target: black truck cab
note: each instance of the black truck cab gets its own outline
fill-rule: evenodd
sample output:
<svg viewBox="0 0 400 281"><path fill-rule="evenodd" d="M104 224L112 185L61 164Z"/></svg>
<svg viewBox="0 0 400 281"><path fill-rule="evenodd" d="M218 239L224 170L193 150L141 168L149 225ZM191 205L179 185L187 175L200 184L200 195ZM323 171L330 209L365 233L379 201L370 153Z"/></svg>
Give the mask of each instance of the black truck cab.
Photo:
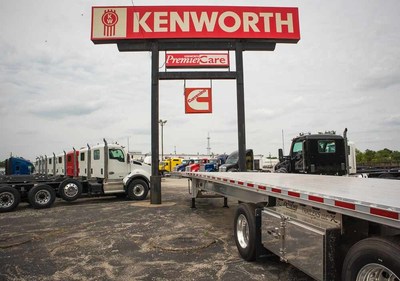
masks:
<svg viewBox="0 0 400 281"><path fill-rule="evenodd" d="M346 143L345 138L339 135L331 134L309 134L307 135L301 135L293 139L291 145L290 154L287 156L283 156L282 149L279 149L279 162L275 167L275 172L298 173L334 175L343 175L347 173L347 160Z"/></svg>

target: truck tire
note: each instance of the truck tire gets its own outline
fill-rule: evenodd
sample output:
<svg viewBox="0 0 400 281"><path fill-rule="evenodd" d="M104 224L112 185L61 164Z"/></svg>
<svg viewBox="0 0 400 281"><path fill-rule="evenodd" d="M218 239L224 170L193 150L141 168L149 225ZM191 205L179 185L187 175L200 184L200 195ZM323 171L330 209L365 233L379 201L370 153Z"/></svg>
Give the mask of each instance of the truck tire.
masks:
<svg viewBox="0 0 400 281"><path fill-rule="evenodd" d="M0 186L0 213L3 212L8 212L14 210L19 204L21 200L20 193L15 189L9 186L3 185L4 186Z"/></svg>
<svg viewBox="0 0 400 281"><path fill-rule="evenodd" d="M400 241L399 237L395 238L383 238L376 237L372 238L368 238L360 241L350 248L349 252L348 252L344 261L342 273L342 281L357 281L380 280L400 280Z"/></svg>
<svg viewBox="0 0 400 281"><path fill-rule="evenodd" d="M144 200L147 196L149 191L149 187L146 181L145 181L141 179L134 179L128 184L127 191L127 195L128 199L133 200Z"/></svg>
<svg viewBox="0 0 400 281"><path fill-rule="evenodd" d="M56 198L56 194L53 188L48 185L42 184L44 185L37 185L30 189L28 193L28 199L33 208L37 209L48 208L53 204Z"/></svg>
<svg viewBox="0 0 400 281"><path fill-rule="evenodd" d="M254 261L256 258L256 236L255 213L256 205L251 203L243 203L238 206L235 214L234 227L234 236L236 245L241 257L247 261Z"/></svg>
<svg viewBox="0 0 400 281"><path fill-rule="evenodd" d="M73 201L77 199L81 196L82 192L82 184L78 181L74 179L66 179L60 183L58 190L60 197L66 201L70 201L69 202Z"/></svg>

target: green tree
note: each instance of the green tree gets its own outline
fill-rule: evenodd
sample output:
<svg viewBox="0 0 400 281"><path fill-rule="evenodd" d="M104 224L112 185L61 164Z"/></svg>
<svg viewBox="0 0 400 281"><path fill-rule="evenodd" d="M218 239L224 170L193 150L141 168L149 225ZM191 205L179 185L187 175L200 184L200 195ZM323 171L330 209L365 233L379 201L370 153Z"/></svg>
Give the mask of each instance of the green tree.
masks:
<svg viewBox="0 0 400 281"><path fill-rule="evenodd" d="M375 158L376 152L371 150L367 149L364 154L364 161L368 163L374 162L373 161Z"/></svg>

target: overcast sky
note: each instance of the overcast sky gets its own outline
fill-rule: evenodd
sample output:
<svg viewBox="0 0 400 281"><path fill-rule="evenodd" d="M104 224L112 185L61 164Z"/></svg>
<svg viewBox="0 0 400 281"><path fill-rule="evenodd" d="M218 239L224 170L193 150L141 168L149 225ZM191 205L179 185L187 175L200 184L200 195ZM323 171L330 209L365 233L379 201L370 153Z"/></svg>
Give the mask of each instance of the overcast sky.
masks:
<svg viewBox="0 0 400 281"><path fill-rule="evenodd" d="M90 39L91 6L202 5L286 6L299 7L301 40L296 44L277 44L274 52L244 52L246 131L247 148L253 148L256 154L277 155L277 150L282 147L282 130L287 153L290 140L301 132L336 130L340 135L347 126L349 137L359 150L387 148L400 151L400 39L399 22L400 0L372 1L361 0L347 1L268 1L264 0L192 1L111 0L107 1L59 0L15 0L1 1L0 34L0 161L11 154L33 160L39 155L56 153L99 143L105 138L128 146L131 151L151 152L150 121L151 56L149 52L119 53L116 45L94 45ZM160 118L168 121L164 129L164 153L207 153L207 135L209 134L212 153L229 153L237 148L236 81L216 81L212 82L213 92L213 114L184 115L183 81L160 81ZM211 81L186 81L187 86L210 86Z"/></svg>

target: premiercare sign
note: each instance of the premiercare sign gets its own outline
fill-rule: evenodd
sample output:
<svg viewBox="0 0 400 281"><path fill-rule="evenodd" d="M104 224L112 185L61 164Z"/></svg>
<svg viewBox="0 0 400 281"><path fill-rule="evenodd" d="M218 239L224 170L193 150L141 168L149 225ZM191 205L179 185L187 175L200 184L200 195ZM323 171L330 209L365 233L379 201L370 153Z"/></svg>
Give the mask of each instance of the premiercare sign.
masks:
<svg viewBox="0 0 400 281"><path fill-rule="evenodd" d="M229 68L229 53L166 53L165 64L166 68Z"/></svg>
<svg viewBox="0 0 400 281"><path fill-rule="evenodd" d="M92 7L92 19L91 40L95 43L111 43L119 40L134 39L198 39L203 38L226 39L270 39L275 42L286 42L295 43L299 41L300 37L298 9L290 7L270 7L216 6L130 6L128 7Z"/></svg>

